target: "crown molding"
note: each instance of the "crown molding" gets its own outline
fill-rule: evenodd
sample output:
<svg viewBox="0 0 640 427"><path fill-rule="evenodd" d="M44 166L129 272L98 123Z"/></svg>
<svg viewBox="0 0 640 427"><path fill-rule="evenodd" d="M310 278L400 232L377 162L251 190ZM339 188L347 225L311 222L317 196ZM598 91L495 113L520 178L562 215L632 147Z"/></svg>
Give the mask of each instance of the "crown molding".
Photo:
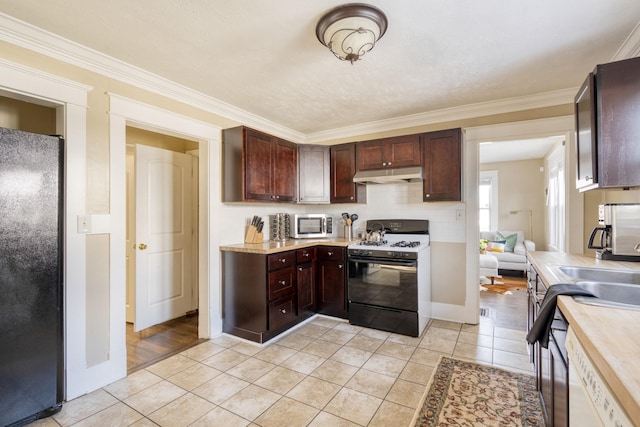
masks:
<svg viewBox="0 0 640 427"><path fill-rule="evenodd" d="M513 112L573 103L575 95L579 88L572 88L526 96L473 104L421 113L351 126L306 135L306 141L310 143L350 137L366 134L438 123Z"/></svg>
<svg viewBox="0 0 640 427"><path fill-rule="evenodd" d="M7 42L113 79L148 91L225 118L281 137L297 143L315 143L373 133L470 118L559 105L573 102L577 88L573 88L520 97L467 105L388 119L309 134L305 134L280 125L189 88L51 33L0 12L0 39Z"/></svg>
<svg viewBox="0 0 640 427"><path fill-rule="evenodd" d="M616 61L640 56L640 21L636 26L616 53L613 57L611 61Z"/></svg>
<svg viewBox="0 0 640 427"><path fill-rule="evenodd" d="M119 60L51 33L0 12L0 39L7 42L70 64L171 99L243 124L274 134L293 141L304 141L304 134L277 124L221 101Z"/></svg>

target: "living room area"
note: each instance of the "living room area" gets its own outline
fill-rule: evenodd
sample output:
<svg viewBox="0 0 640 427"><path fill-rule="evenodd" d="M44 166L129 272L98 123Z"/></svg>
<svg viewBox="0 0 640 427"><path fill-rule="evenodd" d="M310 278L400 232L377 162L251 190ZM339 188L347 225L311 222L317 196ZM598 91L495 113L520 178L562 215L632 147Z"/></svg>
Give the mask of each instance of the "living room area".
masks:
<svg viewBox="0 0 640 427"><path fill-rule="evenodd" d="M538 250L563 250L564 225L560 219L563 206L565 181L564 158L564 137L549 137L524 140L481 143L479 151L479 220L480 224L479 247L479 265L480 311L481 317L488 317L497 325L506 324L517 329L526 330L527 276L526 252Z"/></svg>

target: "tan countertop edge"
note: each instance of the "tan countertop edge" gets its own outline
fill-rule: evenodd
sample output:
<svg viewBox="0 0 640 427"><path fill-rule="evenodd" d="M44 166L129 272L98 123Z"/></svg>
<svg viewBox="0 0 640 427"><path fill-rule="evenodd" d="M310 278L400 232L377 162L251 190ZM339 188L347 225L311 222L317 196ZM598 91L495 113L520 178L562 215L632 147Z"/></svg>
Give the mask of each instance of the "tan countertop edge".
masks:
<svg viewBox="0 0 640 427"><path fill-rule="evenodd" d="M340 238L331 238L327 239L303 239L280 241L265 241L257 244L243 243L226 245L222 245L218 248L222 251L226 251L250 253L263 254L269 254L321 245L326 246L334 246L345 247L355 242L352 240L348 240Z"/></svg>
<svg viewBox="0 0 640 427"><path fill-rule="evenodd" d="M562 296L558 298L558 306L566 317L577 337L619 401L633 422L640 425L640 312L636 311L592 306L575 302L572 297ZM558 265L640 270L639 263L604 261L590 257L552 252L531 252L528 257L545 284L550 285L558 283L558 278L546 267Z"/></svg>

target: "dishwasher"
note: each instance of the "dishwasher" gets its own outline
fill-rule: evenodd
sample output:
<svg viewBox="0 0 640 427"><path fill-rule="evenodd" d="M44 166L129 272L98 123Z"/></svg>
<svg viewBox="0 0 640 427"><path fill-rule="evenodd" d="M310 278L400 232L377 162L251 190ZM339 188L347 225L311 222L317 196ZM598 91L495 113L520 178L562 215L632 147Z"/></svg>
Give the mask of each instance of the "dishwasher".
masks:
<svg viewBox="0 0 640 427"><path fill-rule="evenodd" d="M633 427L634 425L623 409L604 379L587 354L570 327L569 327L565 343L569 359L569 427Z"/></svg>

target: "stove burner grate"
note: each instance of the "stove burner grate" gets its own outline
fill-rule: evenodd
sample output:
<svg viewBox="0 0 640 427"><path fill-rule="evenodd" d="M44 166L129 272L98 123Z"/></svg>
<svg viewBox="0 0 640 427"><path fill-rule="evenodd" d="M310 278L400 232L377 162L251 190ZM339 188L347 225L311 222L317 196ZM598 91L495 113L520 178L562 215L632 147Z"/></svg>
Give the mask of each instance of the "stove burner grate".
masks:
<svg viewBox="0 0 640 427"><path fill-rule="evenodd" d="M391 247L407 247L411 248L420 246L422 242L416 241L401 241L391 244Z"/></svg>
<svg viewBox="0 0 640 427"><path fill-rule="evenodd" d="M366 246L383 246L387 244L388 242L385 240L381 240L383 241L364 241L360 242L361 245Z"/></svg>

